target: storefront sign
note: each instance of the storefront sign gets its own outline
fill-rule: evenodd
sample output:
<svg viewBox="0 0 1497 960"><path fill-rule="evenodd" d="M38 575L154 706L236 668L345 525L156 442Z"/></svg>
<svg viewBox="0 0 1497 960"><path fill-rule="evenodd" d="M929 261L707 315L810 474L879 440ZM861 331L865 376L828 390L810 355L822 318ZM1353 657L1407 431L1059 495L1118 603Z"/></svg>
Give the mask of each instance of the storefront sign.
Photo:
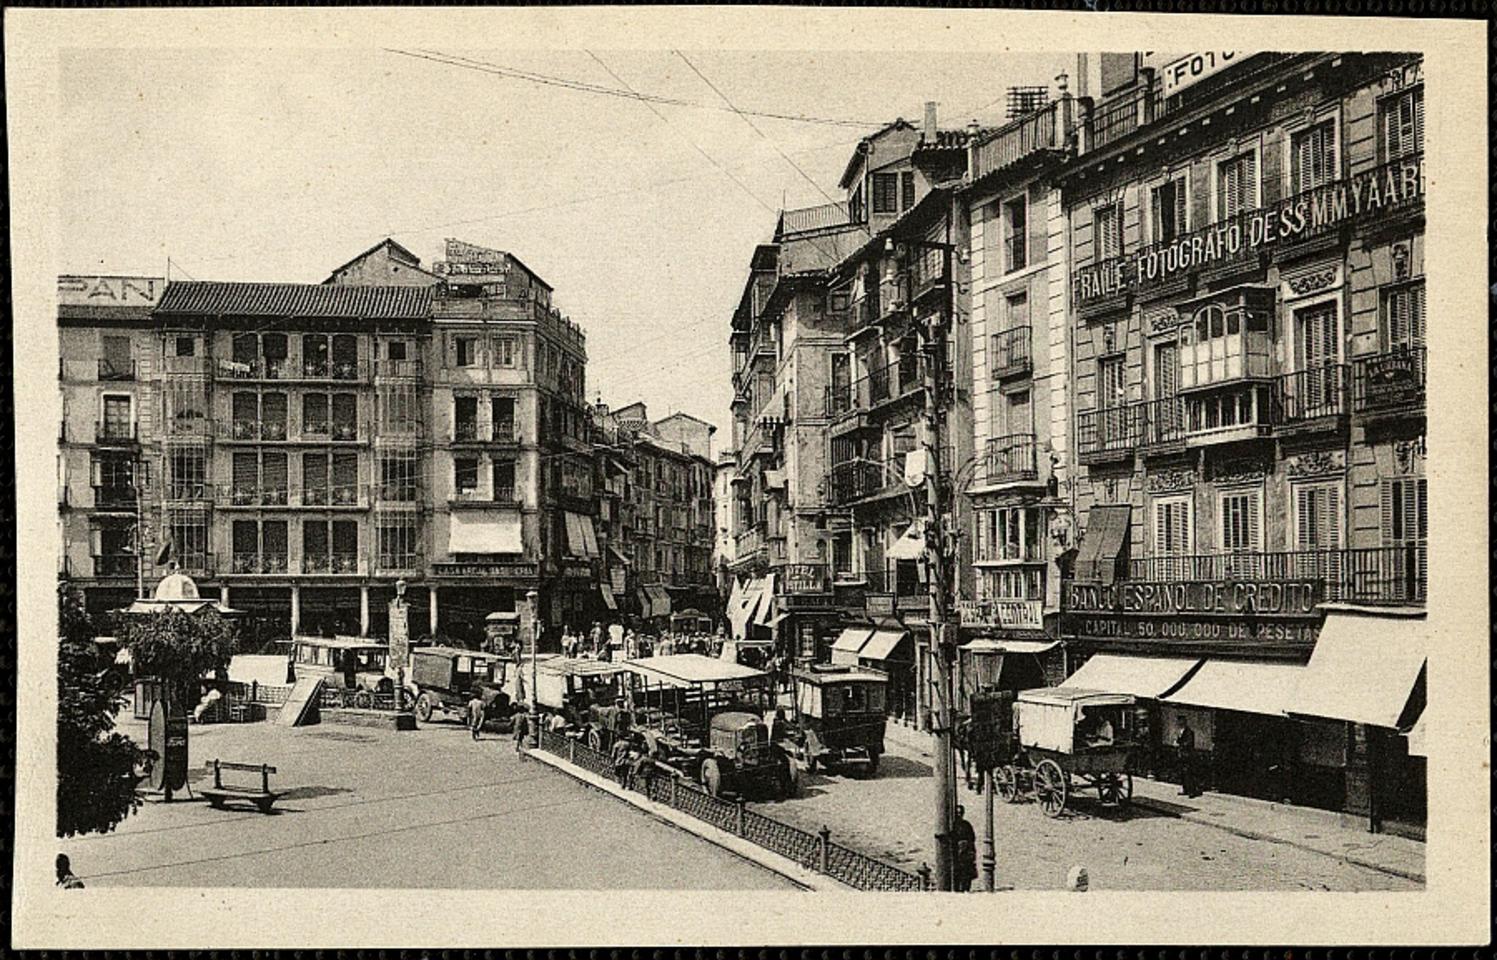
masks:
<svg viewBox="0 0 1497 960"><path fill-rule="evenodd" d="M57 286L58 304L63 305L111 306L154 306L161 298L166 284L163 278L64 275L58 277Z"/></svg>
<svg viewBox="0 0 1497 960"><path fill-rule="evenodd" d="M1422 356L1409 351L1370 356L1360 361L1363 365L1362 390L1361 403L1369 408L1394 407L1423 401L1424 383Z"/></svg>
<svg viewBox="0 0 1497 960"><path fill-rule="evenodd" d="M1070 582L1065 585L1064 610L1069 613L1117 613L1135 615L1181 614L1282 616L1308 616L1320 600L1321 586L1317 580L1281 581L1128 581L1111 584Z"/></svg>
<svg viewBox="0 0 1497 960"><path fill-rule="evenodd" d="M1231 64L1238 55L1238 52L1198 52L1184 55L1168 63L1159 71L1163 86L1163 93L1166 98L1179 93L1190 86L1219 72Z"/></svg>
<svg viewBox="0 0 1497 960"><path fill-rule="evenodd" d="M536 574L536 564L530 563L439 562L432 564L434 574L438 576L474 578L517 579L535 578Z"/></svg>
<svg viewBox="0 0 1497 960"><path fill-rule="evenodd" d="M1422 154L1390 162L1352 177L1325 184L1265 208L1191 232L1169 242L1144 247L1135 254L1091 264L1077 270L1076 293L1079 304L1105 299L1131 290L1161 284L1182 274L1243 257L1273 245L1307 239L1364 217L1377 215L1423 198L1425 190Z"/></svg>
<svg viewBox="0 0 1497 960"><path fill-rule="evenodd" d="M894 615L894 594L865 594L864 605L866 614L871 617L888 617Z"/></svg>
<svg viewBox="0 0 1497 960"><path fill-rule="evenodd" d="M1252 622L1245 620L1195 620L1112 617L1074 617L1068 624L1068 632L1090 639L1190 642L1236 642L1290 644L1313 644L1316 638L1316 628L1312 623Z"/></svg>
<svg viewBox="0 0 1497 960"><path fill-rule="evenodd" d="M962 601L957 604L960 621L964 626L994 626L1018 629L1043 630L1043 602L1038 600L991 600L987 601Z"/></svg>

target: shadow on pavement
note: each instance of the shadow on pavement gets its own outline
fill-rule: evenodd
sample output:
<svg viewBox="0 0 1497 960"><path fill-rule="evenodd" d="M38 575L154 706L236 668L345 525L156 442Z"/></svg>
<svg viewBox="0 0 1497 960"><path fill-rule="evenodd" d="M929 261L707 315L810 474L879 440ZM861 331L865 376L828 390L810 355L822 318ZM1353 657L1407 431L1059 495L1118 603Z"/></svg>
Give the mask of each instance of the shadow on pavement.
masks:
<svg viewBox="0 0 1497 960"><path fill-rule="evenodd" d="M282 792L280 796L282 800L299 800L333 796L352 792L349 788L312 785L292 788Z"/></svg>
<svg viewBox="0 0 1497 960"><path fill-rule="evenodd" d="M891 756L886 754L881 758L876 779L895 779L928 778L934 775L933 768L929 765L898 756Z"/></svg>

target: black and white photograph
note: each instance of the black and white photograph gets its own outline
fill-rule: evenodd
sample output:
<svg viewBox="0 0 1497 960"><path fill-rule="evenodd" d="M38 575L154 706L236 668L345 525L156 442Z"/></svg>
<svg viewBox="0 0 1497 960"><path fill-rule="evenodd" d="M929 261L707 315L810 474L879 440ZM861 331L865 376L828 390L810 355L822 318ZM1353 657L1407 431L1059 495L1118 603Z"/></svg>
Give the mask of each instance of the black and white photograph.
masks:
<svg viewBox="0 0 1497 960"><path fill-rule="evenodd" d="M1477 942L1489 935L1485 384L1485 95L1481 22L1138 15L784 8L52 12L7 17L15 290L21 771L16 836L17 946L361 946L655 943L1012 942Z"/></svg>

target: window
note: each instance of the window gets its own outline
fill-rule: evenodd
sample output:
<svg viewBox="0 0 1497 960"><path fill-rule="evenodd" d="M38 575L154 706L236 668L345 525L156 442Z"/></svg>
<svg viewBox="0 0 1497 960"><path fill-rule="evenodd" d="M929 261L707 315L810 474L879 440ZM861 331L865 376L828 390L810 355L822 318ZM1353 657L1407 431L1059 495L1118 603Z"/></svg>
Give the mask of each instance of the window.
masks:
<svg viewBox="0 0 1497 960"><path fill-rule="evenodd" d="M196 340L191 337L177 337L175 340L175 351L174 355L178 357L191 357L195 355L196 349Z"/></svg>
<svg viewBox="0 0 1497 960"><path fill-rule="evenodd" d="M358 455L351 451L336 451L331 456L331 491L333 504L345 506L354 505L359 503L358 486Z"/></svg>
<svg viewBox="0 0 1497 960"><path fill-rule="evenodd" d="M1184 557L1191 554L1193 548L1192 529L1192 499L1190 494L1155 498L1153 502L1153 537L1152 556L1162 558ZM1160 572L1169 578L1181 575L1180 571L1165 570ZM1169 566L1168 561L1164 561L1165 567Z"/></svg>
<svg viewBox="0 0 1497 960"><path fill-rule="evenodd" d="M1098 363L1098 399L1097 406L1101 409L1113 409L1125 405L1127 397L1125 359L1122 354L1101 358Z"/></svg>
<svg viewBox="0 0 1497 960"><path fill-rule="evenodd" d="M849 211L849 222L854 223L861 223L865 221L865 214L862 185L860 184L850 195L848 203Z"/></svg>
<svg viewBox="0 0 1497 960"><path fill-rule="evenodd" d="M288 396L284 393L268 393L260 396L261 437L267 440L285 440L287 435L288 405Z"/></svg>
<svg viewBox="0 0 1497 960"><path fill-rule="evenodd" d="M384 570L410 570L417 566L417 523L414 516L407 514L398 514L380 518L377 533L378 564Z"/></svg>
<svg viewBox="0 0 1497 960"><path fill-rule="evenodd" d="M358 430L357 399L356 395L351 393L338 393L331 396L331 416L333 440L352 441L357 439Z"/></svg>
<svg viewBox="0 0 1497 960"><path fill-rule="evenodd" d="M1409 351L1423 345L1425 326L1425 288L1423 281L1384 291L1382 307L1381 338L1383 350L1389 353Z"/></svg>
<svg viewBox="0 0 1497 960"><path fill-rule="evenodd" d="M1423 478L1388 478L1382 481L1382 534L1384 544L1390 546L1426 543L1427 537L1427 481Z"/></svg>
<svg viewBox="0 0 1497 960"><path fill-rule="evenodd" d="M113 456L95 459L93 463L93 484L97 503L102 506L112 503L133 503L136 496L136 464L133 458Z"/></svg>
<svg viewBox="0 0 1497 960"><path fill-rule="evenodd" d="M1337 550L1341 545L1341 483L1337 481L1297 484L1293 485L1294 533L1296 550Z"/></svg>
<svg viewBox="0 0 1497 960"><path fill-rule="evenodd" d="M1320 186L1336 179L1335 127L1332 121L1327 120L1301 131L1294 133L1291 139L1291 194L1297 194Z"/></svg>
<svg viewBox="0 0 1497 960"><path fill-rule="evenodd" d="M1220 549L1226 553L1259 553L1261 542L1261 490L1225 492L1220 497Z"/></svg>
<svg viewBox="0 0 1497 960"><path fill-rule="evenodd" d="M324 393L308 393L303 396L302 429L304 434L317 435L330 435L331 426L328 395Z"/></svg>
<svg viewBox="0 0 1497 960"><path fill-rule="evenodd" d="M478 439L477 408L478 398L473 396L460 396L454 398L454 439L461 441L472 441Z"/></svg>
<svg viewBox="0 0 1497 960"><path fill-rule="evenodd" d="M913 172L902 172L901 177L901 210L907 210L915 206L916 198L915 180Z"/></svg>
<svg viewBox="0 0 1497 960"><path fill-rule="evenodd" d="M404 341L390 341L387 345L387 359L394 361L405 361L408 357L408 344Z"/></svg>
<svg viewBox="0 0 1497 960"><path fill-rule="evenodd" d="M330 500L329 454L322 452L307 452L302 455L302 467L303 503L308 506L327 505Z"/></svg>
<svg viewBox="0 0 1497 960"><path fill-rule="evenodd" d="M454 340L455 364L460 367L471 367L477 365L478 341L476 337L456 337Z"/></svg>
<svg viewBox="0 0 1497 960"><path fill-rule="evenodd" d="M1153 243L1168 243L1188 231L1187 178L1179 175L1153 188L1150 193L1150 210L1151 238Z"/></svg>
<svg viewBox="0 0 1497 960"><path fill-rule="evenodd" d="M517 351L515 339L508 337L502 337L495 340L495 352L498 366L509 368L516 366Z"/></svg>
<svg viewBox="0 0 1497 960"><path fill-rule="evenodd" d="M323 520L308 520L303 522L303 537L302 554L303 572L309 573L328 572L331 566L329 528L328 523Z"/></svg>
<svg viewBox="0 0 1497 960"><path fill-rule="evenodd" d="M168 535L173 546L175 558L182 570L207 572L207 551L208 535L206 514L202 511L174 510L169 512L167 521Z"/></svg>
<svg viewBox="0 0 1497 960"><path fill-rule="evenodd" d="M417 499L416 479L417 469L417 460L414 454L398 454L380 456L379 467L380 495L383 500L409 502Z"/></svg>
<svg viewBox="0 0 1497 960"><path fill-rule="evenodd" d="M1217 166L1216 207L1217 220L1230 219L1245 211L1257 208L1257 157L1255 152L1245 152L1226 160L1219 162Z"/></svg>
<svg viewBox="0 0 1497 960"><path fill-rule="evenodd" d="M205 451L199 447L170 448L167 460L167 498L171 500L196 500L205 498L207 480Z"/></svg>
<svg viewBox="0 0 1497 960"><path fill-rule="evenodd" d="M504 459L497 459L492 462L493 498L496 502L514 502L516 498L515 483L516 468L514 460Z"/></svg>
<svg viewBox="0 0 1497 960"><path fill-rule="evenodd" d="M873 214L892 214L898 212L899 175L895 173L874 173L872 180L872 190Z"/></svg>
<svg viewBox="0 0 1497 960"><path fill-rule="evenodd" d="M284 505L288 502L289 492L288 465L287 454L279 452L265 452L261 459L261 503L267 505Z"/></svg>
<svg viewBox="0 0 1497 960"><path fill-rule="evenodd" d="M129 337L104 335L102 339L102 354L99 366L99 380L124 380L133 379L133 363L131 355L131 345Z"/></svg>
<svg viewBox="0 0 1497 960"><path fill-rule="evenodd" d="M128 396L105 396L102 400L103 407L102 436L111 439L127 439L133 436L132 398Z"/></svg>
<svg viewBox="0 0 1497 960"><path fill-rule="evenodd" d="M303 335L303 365L305 376L315 378L323 378L328 376L330 371L330 346L328 337L324 335Z"/></svg>
<svg viewBox="0 0 1497 960"><path fill-rule="evenodd" d="M335 379L346 380L358 379L358 349L356 336L347 334L332 336L331 361L331 374Z"/></svg>
<svg viewBox="0 0 1497 960"><path fill-rule="evenodd" d="M1384 99L1378 103L1378 129L1380 162L1386 162L1423 151L1423 87L1419 86Z"/></svg>
<svg viewBox="0 0 1497 960"><path fill-rule="evenodd" d="M1120 204L1115 203L1095 208L1093 218L1093 228L1094 262L1119 257L1123 250L1122 223L1121 208Z"/></svg>
<svg viewBox="0 0 1497 960"><path fill-rule="evenodd" d="M1027 264L1027 198L1020 197L1003 204L1004 256L1005 272L1013 272L1024 268Z"/></svg>
<svg viewBox="0 0 1497 960"><path fill-rule="evenodd" d="M1030 399L1030 391L1026 389L1010 392L1005 395L1005 435L1011 436L1020 435L1029 435L1033 433L1033 426Z"/></svg>
<svg viewBox="0 0 1497 960"><path fill-rule="evenodd" d="M458 458L454 460L455 480L455 488L458 495L466 495L474 493L478 486L478 460L474 458Z"/></svg>
<svg viewBox="0 0 1497 960"><path fill-rule="evenodd" d="M516 439L515 423L515 400L510 397L491 397L491 419L493 439L497 441L512 441Z"/></svg>
<svg viewBox="0 0 1497 960"><path fill-rule="evenodd" d="M1155 344L1153 352L1153 398L1160 399L1175 397L1178 392L1180 376L1179 361L1179 342L1171 341Z"/></svg>
<svg viewBox="0 0 1497 960"><path fill-rule="evenodd" d="M358 573L358 522L349 520L332 521L332 573Z"/></svg>

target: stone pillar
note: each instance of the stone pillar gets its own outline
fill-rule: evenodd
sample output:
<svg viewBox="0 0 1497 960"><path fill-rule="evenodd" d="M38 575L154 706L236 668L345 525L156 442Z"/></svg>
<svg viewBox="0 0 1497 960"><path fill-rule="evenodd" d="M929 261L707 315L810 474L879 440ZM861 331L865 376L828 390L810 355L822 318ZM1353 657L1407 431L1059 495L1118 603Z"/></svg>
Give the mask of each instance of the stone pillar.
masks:
<svg viewBox="0 0 1497 960"><path fill-rule="evenodd" d="M226 582L220 586L220 603L226 607L230 606L230 587Z"/></svg>
<svg viewBox="0 0 1497 960"><path fill-rule="evenodd" d="M290 589L290 628L292 636L298 635L300 622L300 585L292 585Z"/></svg>
<svg viewBox="0 0 1497 960"><path fill-rule="evenodd" d="M435 584L428 584L429 611L428 634L432 636L436 636L438 631L438 590Z"/></svg>
<svg viewBox="0 0 1497 960"><path fill-rule="evenodd" d="M367 637L369 634L370 622L370 599L369 588L366 584L360 587L360 637Z"/></svg>

